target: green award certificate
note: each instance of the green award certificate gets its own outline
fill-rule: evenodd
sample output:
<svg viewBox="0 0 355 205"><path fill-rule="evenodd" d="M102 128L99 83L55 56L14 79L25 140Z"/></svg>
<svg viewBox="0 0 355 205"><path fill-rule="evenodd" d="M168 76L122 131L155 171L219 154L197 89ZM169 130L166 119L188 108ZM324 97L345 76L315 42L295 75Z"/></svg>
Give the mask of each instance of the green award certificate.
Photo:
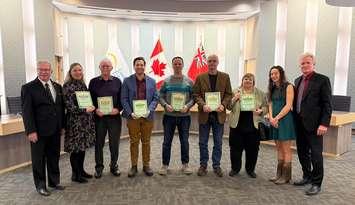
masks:
<svg viewBox="0 0 355 205"><path fill-rule="evenodd" d="M242 94L240 97L240 101L241 111L254 111L255 109L255 95L253 94Z"/></svg>
<svg viewBox="0 0 355 205"><path fill-rule="evenodd" d="M113 109L113 101L112 96L108 96L106 97L99 97L97 98L98 102L98 107L103 114L104 112L104 115L107 115L111 113Z"/></svg>
<svg viewBox="0 0 355 205"><path fill-rule="evenodd" d="M133 100L133 110L134 114L138 116L138 117L142 117L146 115L148 110L147 101L145 100Z"/></svg>
<svg viewBox="0 0 355 205"><path fill-rule="evenodd" d="M80 109L84 109L88 107L93 106L92 99L89 91L76 91L75 94L76 94L76 98L78 103L78 105Z"/></svg>
<svg viewBox="0 0 355 205"><path fill-rule="evenodd" d="M171 105L175 111L180 111L185 105L185 101L186 97L185 93L173 92L171 95Z"/></svg>
<svg viewBox="0 0 355 205"><path fill-rule="evenodd" d="M209 106L212 111L216 111L219 106L220 106L221 102L220 92L206 92L205 95L205 101L208 106Z"/></svg>

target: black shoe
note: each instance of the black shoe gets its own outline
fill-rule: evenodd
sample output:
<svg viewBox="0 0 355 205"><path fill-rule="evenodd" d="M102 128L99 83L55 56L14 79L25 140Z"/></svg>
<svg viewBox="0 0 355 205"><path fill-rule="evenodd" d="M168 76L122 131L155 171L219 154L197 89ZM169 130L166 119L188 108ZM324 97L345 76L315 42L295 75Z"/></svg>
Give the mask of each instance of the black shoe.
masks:
<svg viewBox="0 0 355 205"><path fill-rule="evenodd" d="M132 166L129 172L128 173L128 177L131 177L129 178L134 177L138 174L136 173L138 173L137 166Z"/></svg>
<svg viewBox="0 0 355 205"><path fill-rule="evenodd" d="M305 191L305 194L308 195L317 195L321 190L320 186L316 185L312 185L309 189Z"/></svg>
<svg viewBox="0 0 355 205"><path fill-rule="evenodd" d="M43 196L49 196L52 194L45 188L38 188L40 189L36 189L39 194Z"/></svg>
<svg viewBox="0 0 355 205"><path fill-rule="evenodd" d="M256 178L257 176L255 172L253 171L249 172L247 172L248 176L251 178Z"/></svg>
<svg viewBox="0 0 355 205"><path fill-rule="evenodd" d="M223 177L223 172L221 168L220 167L216 167L215 169L214 167L214 173L217 175L215 176L222 177Z"/></svg>
<svg viewBox="0 0 355 205"><path fill-rule="evenodd" d="M83 172L81 174L83 178L85 178L89 179L93 178L93 175L89 174L85 171L81 171Z"/></svg>
<svg viewBox="0 0 355 205"><path fill-rule="evenodd" d="M153 176L154 173L153 173L152 169L148 166L144 166L143 168L143 172L144 172L146 176Z"/></svg>
<svg viewBox="0 0 355 205"><path fill-rule="evenodd" d="M82 177L72 177L72 181L74 182L83 183L87 183L88 181L88 180L81 176Z"/></svg>
<svg viewBox="0 0 355 205"><path fill-rule="evenodd" d="M58 184L53 186L51 185L48 186L51 188L57 190L65 190L65 186L63 186Z"/></svg>
<svg viewBox="0 0 355 205"><path fill-rule="evenodd" d="M307 178L302 178L301 180L295 181L294 181L293 185L298 186L303 186L311 183L311 180Z"/></svg>
<svg viewBox="0 0 355 205"><path fill-rule="evenodd" d="M111 169L110 172L111 172L113 176L117 176L117 177L121 175L121 173L119 169L118 168L116 169Z"/></svg>
<svg viewBox="0 0 355 205"><path fill-rule="evenodd" d="M96 171L94 175L95 178L98 179L102 177L102 171Z"/></svg>
<svg viewBox="0 0 355 205"><path fill-rule="evenodd" d="M198 170L197 175L199 176L203 176L207 175L207 167L203 165L202 164Z"/></svg>
<svg viewBox="0 0 355 205"><path fill-rule="evenodd" d="M232 170L229 172L229 176L232 177L233 177L239 174L239 172Z"/></svg>

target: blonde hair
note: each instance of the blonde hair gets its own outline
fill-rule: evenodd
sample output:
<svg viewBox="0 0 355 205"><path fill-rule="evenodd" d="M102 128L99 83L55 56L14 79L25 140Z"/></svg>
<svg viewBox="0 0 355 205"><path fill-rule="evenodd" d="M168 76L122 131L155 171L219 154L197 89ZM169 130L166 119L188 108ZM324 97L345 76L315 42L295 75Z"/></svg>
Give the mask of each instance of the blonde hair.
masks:
<svg viewBox="0 0 355 205"><path fill-rule="evenodd" d="M243 85L243 81L245 78L249 78L252 79L253 83L253 86L255 86L255 75L251 73L247 73L242 77L241 88Z"/></svg>

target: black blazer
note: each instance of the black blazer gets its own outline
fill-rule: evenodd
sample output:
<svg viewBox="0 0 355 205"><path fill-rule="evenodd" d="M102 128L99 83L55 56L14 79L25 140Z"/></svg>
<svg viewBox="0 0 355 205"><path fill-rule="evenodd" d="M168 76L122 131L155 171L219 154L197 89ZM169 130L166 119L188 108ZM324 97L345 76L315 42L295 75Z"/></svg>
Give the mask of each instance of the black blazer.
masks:
<svg viewBox="0 0 355 205"><path fill-rule="evenodd" d="M296 110L297 104L297 98L298 92L295 93L294 107L296 118L296 122L302 123L306 130L311 131L317 130L320 125L329 126L332 112L331 97L331 85L328 77L324 75L318 73L314 73L312 77L309 79L308 86L307 90L306 90L301 103L301 111L298 115ZM297 91L299 87L302 80L302 75L295 80L295 84Z"/></svg>
<svg viewBox="0 0 355 205"><path fill-rule="evenodd" d="M27 135L33 132L37 132L38 136L49 136L53 135L57 132L60 132L60 129L65 125L63 93L61 85L58 84L51 80L56 92L56 100L54 103L47 95L44 87L40 80L37 77L36 79L22 86L21 90L22 112L25 130Z"/></svg>

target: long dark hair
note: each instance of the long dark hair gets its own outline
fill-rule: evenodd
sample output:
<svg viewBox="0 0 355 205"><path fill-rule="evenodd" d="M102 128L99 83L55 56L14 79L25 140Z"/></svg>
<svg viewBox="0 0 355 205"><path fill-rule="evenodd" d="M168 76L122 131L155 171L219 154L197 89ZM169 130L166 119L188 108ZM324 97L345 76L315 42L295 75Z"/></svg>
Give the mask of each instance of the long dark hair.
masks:
<svg viewBox="0 0 355 205"><path fill-rule="evenodd" d="M283 95L284 91L285 91L288 84L289 84L286 78L285 72L283 68L281 66L277 65L278 66L272 66L269 71L269 76L268 93L268 101L271 102L271 98L276 86L274 82L272 81L271 76L271 71L274 69L278 70L278 71L280 75L280 81L281 95Z"/></svg>

